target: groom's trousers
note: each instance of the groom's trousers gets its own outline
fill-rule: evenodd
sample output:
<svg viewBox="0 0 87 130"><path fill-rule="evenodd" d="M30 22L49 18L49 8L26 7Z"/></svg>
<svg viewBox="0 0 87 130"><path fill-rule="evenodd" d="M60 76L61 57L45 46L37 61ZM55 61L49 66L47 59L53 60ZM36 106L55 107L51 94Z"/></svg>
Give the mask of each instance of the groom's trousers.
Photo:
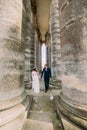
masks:
<svg viewBox="0 0 87 130"><path fill-rule="evenodd" d="M44 78L45 90L46 91L48 91L49 87L49 78Z"/></svg>

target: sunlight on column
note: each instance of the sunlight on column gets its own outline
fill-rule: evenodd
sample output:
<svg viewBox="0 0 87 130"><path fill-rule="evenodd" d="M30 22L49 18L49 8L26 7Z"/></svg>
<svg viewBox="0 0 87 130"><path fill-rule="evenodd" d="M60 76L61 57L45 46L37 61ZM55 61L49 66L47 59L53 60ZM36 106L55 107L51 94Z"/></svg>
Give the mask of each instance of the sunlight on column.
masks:
<svg viewBox="0 0 87 130"><path fill-rule="evenodd" d="M41 52L42 60L42 69L44 66L45 63L46 65L47 57L46 52L47 54L46 49L46 45L44 43L41 48Z"/></svg>

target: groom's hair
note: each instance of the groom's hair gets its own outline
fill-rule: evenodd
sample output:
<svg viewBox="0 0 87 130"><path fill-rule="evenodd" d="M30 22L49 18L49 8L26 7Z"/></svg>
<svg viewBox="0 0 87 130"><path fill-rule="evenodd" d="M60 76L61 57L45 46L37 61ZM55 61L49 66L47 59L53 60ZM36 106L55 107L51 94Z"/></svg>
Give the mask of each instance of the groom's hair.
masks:
<svg viewBox="0 0 87 130"><path fill-rule="evenodd" d="M48 66L46 63L45 66Z"/></svg>

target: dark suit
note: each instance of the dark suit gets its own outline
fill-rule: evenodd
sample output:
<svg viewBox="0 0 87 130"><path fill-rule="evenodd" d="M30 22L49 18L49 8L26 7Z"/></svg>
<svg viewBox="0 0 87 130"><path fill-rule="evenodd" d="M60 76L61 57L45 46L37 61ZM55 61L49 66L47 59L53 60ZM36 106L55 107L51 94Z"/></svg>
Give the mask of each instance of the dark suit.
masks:
<svg viewBox="0 0 87 130"><path fill-rule="evenodd" d="M49 88L49 79L51 76L51 69L49 68L44 68L42 72L41 77L44 75L44 78L45 90L47 92Z"/></svg>

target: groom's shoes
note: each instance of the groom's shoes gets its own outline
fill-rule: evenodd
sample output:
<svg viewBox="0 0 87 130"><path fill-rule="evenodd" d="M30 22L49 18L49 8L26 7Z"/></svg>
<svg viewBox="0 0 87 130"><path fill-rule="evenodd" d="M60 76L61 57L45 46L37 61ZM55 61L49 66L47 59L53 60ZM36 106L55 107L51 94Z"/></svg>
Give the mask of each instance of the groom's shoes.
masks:
<svg viewBox="0 0 87 130"><path fill-rule="evenodd" d="M46 92L44 93L47 93L48 89L44 91Z"/></svg>

